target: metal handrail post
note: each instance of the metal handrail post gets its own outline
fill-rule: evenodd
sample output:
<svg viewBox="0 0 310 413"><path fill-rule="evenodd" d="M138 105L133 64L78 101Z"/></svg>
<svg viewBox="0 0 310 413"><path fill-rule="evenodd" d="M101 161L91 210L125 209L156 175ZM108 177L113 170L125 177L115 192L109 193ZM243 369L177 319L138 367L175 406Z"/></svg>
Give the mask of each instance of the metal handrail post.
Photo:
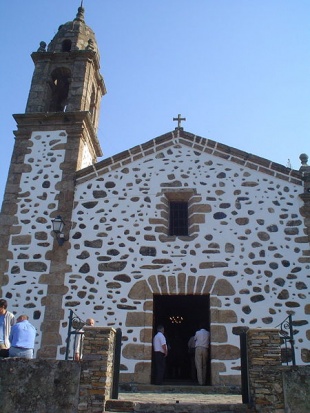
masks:
<svg viewBox="0 0 310 413"><path fill-rule="evenodd" d="M296 364L295 354L294 341L294 336L293 325L292 316L290 313L289 318L289 324L290 336L290 340L292 355L292 363L294 367Z"/></svg>
<svg viewBox="0 0 310 413"><path fill-rule="evenodd" d="M71 331L73 315L73 311L74 310L70 309L70 313L69 318L68 327L67 342L66 347L65 360L68 360L69 354L70 343L71 335Z"/></svg>
<svg viewBox="0 0 310 413"><path fill-rule="evenodd" d="M111 399L118 399L119 380L120 364L121 352L121 348L122 332L120 328L119 327L116 331L115 345L114 352L114 361L113 376L112 395Z"/></svg>

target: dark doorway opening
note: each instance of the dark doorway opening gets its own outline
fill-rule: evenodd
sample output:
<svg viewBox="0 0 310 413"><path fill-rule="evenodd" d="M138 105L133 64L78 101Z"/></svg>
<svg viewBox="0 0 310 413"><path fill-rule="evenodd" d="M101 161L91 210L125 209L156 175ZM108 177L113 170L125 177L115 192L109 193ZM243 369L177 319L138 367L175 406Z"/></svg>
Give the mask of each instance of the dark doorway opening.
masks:
<svg viewBox="0 0 310 413"><path fill-rule="evenodd" d="M164 380L164 384L193 384L197 383L196 377L191 366L191 356L188 350L188 342L198 329L200 323L205 322L210 332L210 302L209 295L153 295L153 337L156 333L157 325L162 324L165 329L165 335L168 346L168 356L166 360L166 371ZM207 372L207 384L211 385L210 364L209 360ZM152 383L154 375L154 363L152 359Z"/></svg>

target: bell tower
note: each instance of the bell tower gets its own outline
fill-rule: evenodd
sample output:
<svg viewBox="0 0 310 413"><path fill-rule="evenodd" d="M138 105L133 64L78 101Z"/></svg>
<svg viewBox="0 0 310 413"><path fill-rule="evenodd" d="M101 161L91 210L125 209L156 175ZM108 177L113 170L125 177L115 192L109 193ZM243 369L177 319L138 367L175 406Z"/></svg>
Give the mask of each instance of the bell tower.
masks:
<svg viewBox="0 0 310 413"><path fill-rule="evenodd" d="M44 113L47 117L54 113L60 115L66 124L73 114L84 114L88 130L84 137L89 157L92 163L96 161L97 157L102 155L96 136L98 126L101 98L106 92L103 79L99 71L100 67L99 61L100 57L94 33L84 22L84 9L80 7L75 19L60 26L57 33L46 49L46 42L41 42L37 52L32 53L32 57L35 67L26 108L26 114L37 113ZM80 159L77 165L77 169L86 166Z"/></svg>
<svg viewBox="0 0 310 413"><path fill-rule="evenodd" d="M76 112L84 111L89 112L94 131L97 131L101 97L106 93L104 82L99 70L99 53L94 33L84 22L84 9L80 7L75 19L60 26L57 33L46 50L46 44L41 41L38 51L32 54L35 68L25 113Z"/></svg>
<svg viewBox="0 0 310 413"><path fill-rule="evenodd" d="M95 163L102 154L97 135L101 98L106 92L103 78L100 73L99 53L94 33L84 22L84 9L80 7L75 18L59 27L58 31L48 46L42 41L38 50L31 55L35 66L25 113L13 115L16 122L15 141L0 218L0 296L7 299L11 310L21 315L27 308L30 318L41 333L40 338L36 344L37 356L47 358L55 358L57 354L57 347L60 343L59 326L63 319L62 299L67 290L64 282L65 274L69 269L67 265L67 256L70 249L70 239L60 247L53 236L51 220L60 214L65 223L65 235L67 239L70 230L75 186L75 172L80 169Z"/></svg>

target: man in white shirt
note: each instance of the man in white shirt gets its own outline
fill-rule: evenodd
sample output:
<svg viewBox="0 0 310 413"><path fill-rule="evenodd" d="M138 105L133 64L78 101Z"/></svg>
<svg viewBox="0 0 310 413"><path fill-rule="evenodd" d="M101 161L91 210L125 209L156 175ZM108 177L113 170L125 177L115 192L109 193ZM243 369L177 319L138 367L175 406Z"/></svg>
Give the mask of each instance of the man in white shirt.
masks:
<svg viewBox="0 0 310 413"><path fill-rule="evenodd" d="M164 334L164 328L161 324L157 328L157 333L154 337L153 341L153 345L155 360L155 384L160 385L162 384L164 376L165 370L165 360L168 352L166 340Z"/></svg>
<svg viewBox="0 0 310 413"><path fill-rule="evenodd" d="M197 375L198 381L200 385L206 385L206 375L207 365L208 353L210 338L210 333L206 330L206 326L202 323L199 327L200 329L196 332L195 337L195 363L197 371Z"/></svg>

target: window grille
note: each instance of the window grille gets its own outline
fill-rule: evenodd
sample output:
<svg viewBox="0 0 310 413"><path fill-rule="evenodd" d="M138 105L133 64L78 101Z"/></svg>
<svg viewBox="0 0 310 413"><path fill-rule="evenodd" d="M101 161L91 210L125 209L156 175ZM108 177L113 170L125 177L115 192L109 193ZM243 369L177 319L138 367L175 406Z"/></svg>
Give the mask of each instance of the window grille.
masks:
<svg viewBox="0 0 310 413"><path fill-rule="evenodd" d="M172 235L179 236L188 236L188 202L181 202L171 201L169 205L170 209L169 220L169 235L174 236Z"/></svg>

